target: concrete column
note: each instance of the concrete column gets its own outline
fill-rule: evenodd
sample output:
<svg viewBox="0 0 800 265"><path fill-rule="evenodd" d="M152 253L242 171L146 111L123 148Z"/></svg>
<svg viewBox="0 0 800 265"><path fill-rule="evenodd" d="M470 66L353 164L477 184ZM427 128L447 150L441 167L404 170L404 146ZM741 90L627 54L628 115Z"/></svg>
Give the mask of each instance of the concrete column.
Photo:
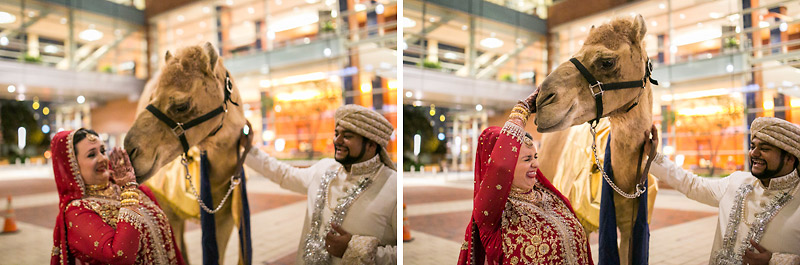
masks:
<svg viewBox="0 0 800 265"><path fill-rule="evenodd" d="M456 145L456 141L455 139L460 135L458 135L460 123L458 116L454 117L452 132L452 144L454 145L450 149L452 159L451 166L455 171L458 171L458 157L456 153L452 152L453 148L459 148L460 151L460 145L459 147L455 146Z"/></svg>
<svg viewBox="0 0 800 265"><path fill-rule="evenodd" d="M438 62L438 41L430 39L427 39L427 57L426 57L428 61L433 62Z"/></svg>
<svg viewBox="0 0 800 265"><path fill-rule="evenodd" d="M38 34L28 33L27 38L27 53L29 56L36 57L40 56Z"/></svg>

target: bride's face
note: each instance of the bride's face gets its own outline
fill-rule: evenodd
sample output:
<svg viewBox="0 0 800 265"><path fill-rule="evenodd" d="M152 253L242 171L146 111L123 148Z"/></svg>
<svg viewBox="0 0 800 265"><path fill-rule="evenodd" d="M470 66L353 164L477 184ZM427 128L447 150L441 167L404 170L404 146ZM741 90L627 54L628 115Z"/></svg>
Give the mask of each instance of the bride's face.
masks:
<svg viewBox="0 0 800 265"><path fill-rule="evenodd" d="M512 182L512 186L525 190L529 190L532 189L536 181L536 173L539 166L538 161L538 154L535 146L529 147L523 143L521 146L519 155L514 172L514 178Z"/></svg>
<svg viewBox="0 0 800 265"><path fill-rule="evenodd" d="M88 136L76 144L76 154L80 172L86 185L91 185L104 184L108 182L110 178L109 160L106 154L106 148L102 141L96 136L89 134Z"/></svg>

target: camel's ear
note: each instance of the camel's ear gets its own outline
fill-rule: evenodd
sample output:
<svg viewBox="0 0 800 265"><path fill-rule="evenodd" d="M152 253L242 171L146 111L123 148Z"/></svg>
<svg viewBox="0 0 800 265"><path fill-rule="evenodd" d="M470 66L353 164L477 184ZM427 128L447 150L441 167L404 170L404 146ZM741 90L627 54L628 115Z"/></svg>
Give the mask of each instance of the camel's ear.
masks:
<svg viewBox="0 0 800 265"><path fill-rule="evenodd" d="M643 41L643 39L647 31L646 24L645 20L641 14L638 14L635 19L634 21L634 25L631 38L631 40L635 42L639 42Z"/></svg>
<svg viewBox="0 0 800 265"><path fill-rule="evenodd" d="M165 62L167 62L171 59L172 59L173 56L172 55L168 50L165 55Z"/></svg>
<svg viewBox="0 0 800 265"><path fill-rule="evenodd" d="M210 63L210 67L209 67L212 72L214 71L216 64L218 60L218 55L215 48L214 47L210 42L206 42L203 46L210 60L209 63Z"/></svg>

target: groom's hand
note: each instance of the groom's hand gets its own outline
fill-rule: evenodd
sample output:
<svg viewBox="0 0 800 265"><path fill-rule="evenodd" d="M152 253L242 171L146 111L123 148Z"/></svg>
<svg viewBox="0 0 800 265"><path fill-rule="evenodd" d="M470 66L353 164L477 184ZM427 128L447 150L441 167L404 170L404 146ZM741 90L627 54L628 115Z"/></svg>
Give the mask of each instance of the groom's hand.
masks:
<svg viewBox="0 0 800 265"><path fill-rule="evenodd" d="M326 236L326 248L329 254L333 256L341 258L345 252L353 235L347 232L339 226L331 223L332 228L339 234L337 235L331 230Z"/></svg>

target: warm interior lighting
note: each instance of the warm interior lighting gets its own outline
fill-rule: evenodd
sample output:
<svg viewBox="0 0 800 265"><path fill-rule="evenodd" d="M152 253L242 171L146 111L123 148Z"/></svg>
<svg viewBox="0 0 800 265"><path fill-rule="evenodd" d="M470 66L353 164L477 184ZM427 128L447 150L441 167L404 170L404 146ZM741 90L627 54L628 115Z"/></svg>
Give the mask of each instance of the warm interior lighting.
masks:
<svg viewBox="0 0 800 265"><path fill-rule="evenodd" d="M391 90L396 90L398 87L398 81L396 80L389 80L387 83L388 89Z"/></svg>
<svg viewBox="0 0 800 265"><path fill-rule="evenodd" d="M411 28L416 26L416 22L413 20L409 18L405 17L403 17L402 23L404 28Z"/></svg>
<svg viewBox="0 0 800 265"><path fill-rule="evenodd" d="M269 28L269 32L279 32L288 30L312 24L318 22L319 20L318 14L310 12L306 13L300 14L293 14L289 16L285 16L276 18Z"/></svg>
<svg viewBox="0 0 800 265"><path fill-rule="evenodd" d="M502 47L504 43L503 41L497 38L493 37L488 37L490 38L486 38L480 41L480 45L484 47L492 49Z"/></svg>
<svg viewBox="0 0 800 265"><path fill-rule="evenodd" d="M719 106L704 106L702 107L679 109L677 112L678 115L687 116L703 116L716 114L720 113L724 111L723 107Z"/></svg>
<svg viewBox="0 0 800 265"><path fill-rule="evenodd" d="M764 100L763 105L763 109L766 110L773 110L774 108L774 101L770 100Z"/></svg>
<svg viewBox="0 0 800 265"><path fill-rule="evenodd" d="M95 41L100 39L103 37L103 33L95 29L89 29L82 31L79 35L80 38L85 40L88 41Z"/></svg>
<svg viewBox="0 0 800 265"><path fill-rule="evenodd" d="M363 94L364 93L368 93L372 91L372 86L370 82L365 82L361 84L360 88Z"/></svg>
<svg viewBox="0 0 800 265"><path fill-rule="evenodd" d="M0 11L0 24L5 24L12 23L16 21L16 17L15 16L11 14L6 12Z"/></svg>
<svg viewBox="0 0 800 265"><path fill-rule="evenodd" d="M800 98L792 98L790 102L790 106L794 108L796 107L800 107Z"/></svg>
<svg viewBox="0 0 800 265"><path fill-rule="evenodd" d="M279 101L298 101L309 100L317 97L321 95L321 92L314 90L303 90L301 91L295 91L290 93L284 92L276 95L276 99Z"/></svg>

